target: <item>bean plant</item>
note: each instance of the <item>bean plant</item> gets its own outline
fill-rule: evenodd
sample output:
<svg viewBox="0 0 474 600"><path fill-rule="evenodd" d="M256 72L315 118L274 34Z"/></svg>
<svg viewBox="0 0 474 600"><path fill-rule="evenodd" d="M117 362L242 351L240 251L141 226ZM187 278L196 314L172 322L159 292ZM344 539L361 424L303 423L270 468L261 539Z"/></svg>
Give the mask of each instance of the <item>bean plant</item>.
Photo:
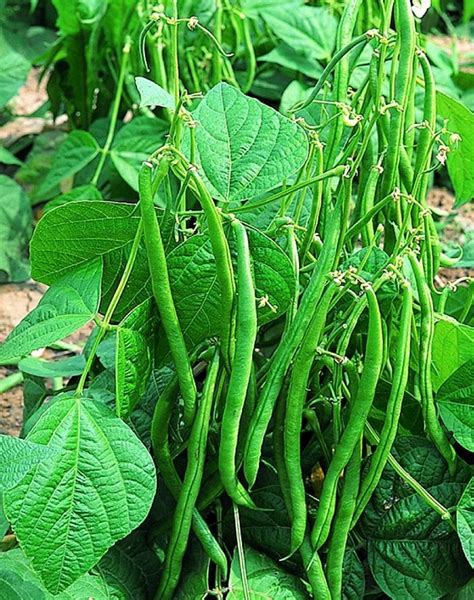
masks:
<svg viewBox="0 0 474 600"><path fill-rule="evenodd" d="M0 364L20 364L25 372L25 416L21 437L0 436L3 551L0 555L1 598L252 599L467 598L471 592L473 486L471 477L473 364L472 290L458 306L452 287L440 289L437 273L454 260L444 254L427 197L434 172L446 162L461 203L473 196L463 136L472 113L458 101L439 91L409 0L347 1L335 26L335 44L313 66L307 57L281 112L255 98L258 69L256 50L274 26L278 7L246 17L235 3L219 0L204 22L186 10L191 3L173 1L154 8L144 2L125 27L113 29L114 52L104 69L116 75L108 91L111 107L100 145L87 131L94 112L100 113L104 96L95 104L87 100L97 72L89 76L82 91L64 86L62 99L77 127L63 142L62 157L34 193L33 203L50 199L29 245L33 279L49 286L42 299L0 346ZM30 353L60 341L89 322L94 325L82 354L59 361L40 361ZM129 185L129 198L114 197L107 176L115 168ZM61 60L78 59L74 46L81 38L69 22ZM138 160L127 162L126 126L138 126ZM58 184L87 166L80 188L59 196ZM120 129L123 107L135 97L142 114ZM92 45L103 35L82 15ZM322 9L289 2L286 11L309 11ZM147 133L140 147L140 127L145 119ZM69 8L59 8L63 27Z"/></svg>

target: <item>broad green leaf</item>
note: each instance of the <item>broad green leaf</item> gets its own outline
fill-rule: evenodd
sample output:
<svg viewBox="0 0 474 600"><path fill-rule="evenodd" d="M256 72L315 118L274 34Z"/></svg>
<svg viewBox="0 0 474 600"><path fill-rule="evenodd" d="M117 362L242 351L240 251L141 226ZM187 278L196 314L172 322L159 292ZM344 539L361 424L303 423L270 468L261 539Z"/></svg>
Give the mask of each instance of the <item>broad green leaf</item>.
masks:
<svg viewBox="0 0 474 600"><path fill-rule="evenodd" d="M10 600L41 600L46 598L40 586L35 584L30 581L26 581L13 571L2 570L0 565L0 597Z"/></svg>
<svg viewBox="0 0 474 600"><path fill-rule="evenodd" d="M396 600L404 600L422 598L440 598L462 586L470 578L470 570L463 557L462 550L455 532L430 506L395 474L391 467L387 467L369 505L364 513L361 531L368 539L368 559L373 576L384 593ZM422 438L407 437L398 439L394 453L404 468L443 505L449 508L456 505L464 489L467 472L461 469L453 479L449 474L445 462L430 443Z"/></svg>
<svg viewBox="0 0 474 600"><path fill-rule="evenodd" d="M7 532L9 528L9 524L4 513L3 506L3 495L1 491L0 493L0 537L4 538L3 537Z"/></svg>
<svg viewBox="0 0 474 600"><path fill-rule="evenodd" d="M448 431L452 431L454 436L458 443L471 452L474 452L474 359L465 363L454 372L443 384L440 388L436 396L437 401L442 419Z"/></svg>
<svg viewBox="0 0 474 600"><path fill-rule="evenodd" d="M0 53L2 57L2 68L0 72L0 107L2 107L18 92L20 88L25 82L31 66L29 61L25 59L22 55L14 50L6 41L3 34L0 31Z"/></svg>
<svg viewBox="0 0 474 600"><path fill-rule="evenodd" d="M59 147L53 158L51 169L39 187L34 194L34 199L47 200L58 194L60 184L63 180L76 174L89 164L99 154L99 147L94 137L89 132L76 130L69 134L65 140Z"/></svg>
<svg viewBox="0 0 474 600"><path fill-rule="evenodd" d="M456 520L458 533L464 553L470 564L474 569L474 479L471 479L460 499L456 511Z"/></svg>
<svg viewBox="0 0 474 600"><path fill-rule="evenodd" d="M45 206L45 212L67 203L75 201L83 201L85 200L98 201L102 200L102 196L97 187L91 184L87 184L73 189L49 201Z"/></svg>
<svg viewBox="0 0 474 600"><path fill-rule="evenodd" d="M259 16L261 12L268 11L276 9L280 6L281 0L241 0L241 7L244 14L254 18ZM296 10L300 10L304 3L304 0L287 0L284 5L288 11Z"/></svg>
<svg viewBox="0 0 474 600"><path fill-rule="evenodd" d="M154 82L143 77L136 77L135 81L140 97L140 107L161 107L173 109L175 105L174 98L163 88Z"/></svg>
<svg viewBox="0 0 474 600"><path fill-rule="evenodd" d="M0 187L2 191L2 197L0 203L0 283L11 281L15 282L26 281L29 277L29 264L27 258L27 249L32 227L32 212L28 198L22 188L12 179L4 175L0 175Z"/></svg>
<svg viewBox="0 0 474 600"><path fill-rule="evenodd" d="M455 207L458 207L472 200L474 196L474 139L472 133L474 129L474 113L467 108L459 101L439 91L437 93L437 106L440 116L448 120L447 126L450 131L459 134L461 139L458 143L458 147L449 151L447 162L448 172L455 190L456 200Z"/></svg>
<svg viewBox="0 0 474 600"><path fill-rule="evenodd" d="M112 597L124 600L147 600L152 597L155 590L158 577L159 561L155 553L147 547L146 536L138 530L126 538L118 542L111 548L94 569L106 583Z"/></svg>
<svg viewBox="0 0 474 600"><path fill-rule="evenodd" d="M116 395L116 406L117 414L123 418L128 417L146 389L147 384L151 369L151 357L146 338L140 332L119 326L116 333L115 361Z"/></svg>
<svg viewBox="0 0 474 600"><path fill-rule="evenodd" d="M36 377L44 378L69 377L81 374L85 366L85 360L84 355L80 354L67 358L59 360L47 360L30 356L23 359L19 362L18 366L22 373Z"/></svg>
<svg viewBox="0 0 474 600"><path fill-rule="evenodd" d="M95 565L112 545L138 527L148 514L156 490L156 475L153 461L146 449L126 424L101 403L86 398L62 395L48 406L27 436L28 441L46 444L57 452L51 461L42 463L25 477L19 485L5 494L4 501L5 511L22 548L50 592L57 593L65 589Z"/></svg>
<svg viewBox="0 0 474 600"><path fill-rule="evenodd" d="M301 581L296 577L287 573L269 557L254 550L247 546L244 553L251 600L305 600L309 598ZM244 591L240 567L238 551L235 550L231 566L228 600L245 600Z"/></svg>
<svg viewBox="0 0 474 600"><path fill-rule="evenodd" d="M31 243L32 276L36 280L50 285L67 273L82 265L96 261L99 256L112 255L112 261L117 259L113 255L114 251L119 251L132 242L140 219L135 205L122 203L78 201L57 208L45 214L36 227Z"/></svg>
<svg viewBox="0 0 474 600"><path fill-rule="evenodd" d="M19 548L15 548L5 553L0 554L0 579L2 574L7 575L7 581L13 573L18 578L17 583L22 586L14 589L17 591L20 590L19 600L29 600L30 596L22 594L24 589L35 590L31 600L87 600L92 598L95 600L110 600L112 591L100 577L90 574L86 574L82 576L66 590L56 595L49 593L40 579L33 569L30 562ZM10 596L1 595L0 597L10 600ZM12 595L11 600L16 597Z"/></svg>
<svg viewBox="0 0 474 600"><path fill-rule="evenodd" d="M442 317L435 324L432 355L432 374L433 384L435 391L462 365L469 360L474 359L474 328L461 324L454 319L447 317Z"/></svg>
<svg viewBox="0 0 474 600"><path fill-rule="evenodd" d="M193 236L175 248L167 257L171 287L179 320L188 346L192 347L200 341L219 333L220 295L215 264L208 235L202 234ZM257 230L248 229L249 244L254 268L256 298L258 305L258 318L261 323L269 322L285 312L291 299L295 284L295 280L291 264L287 256L275 242Z"/></svg>
<svg viewBox="0 0 474 600"><path fill-rule="evenodd" d="M17 357L23 356L37 349L62 339L75 331L94 318L98 310L100 298L100 289L102 273L102 262L97 259L65 275L51 286L45 294L36 308L31 311L15 328L0 347L0 364L8 362Z"/></svg>
<svg viewBox="0 0 474 600"><path fill-rule="evenodd" d="M11 488L18 484L25 475L35 466L42 461L49 459L54 455L54 451L47 446L30 442L26 440L6 435L0 435L0 455L2 462L2 467L0 471L0 491Z"/></svg>
<svg viewBox="0 0 474 600"><path fill-rule="evenodd" d="M6 148L2 147L0 147L0 163L8 165L15 165L20 166L24 163L20 160L12 153Z"/></svg>
<svg viewBox="0 0 474 600"><path fill-rule="evenodd" d="M136 191L138 190L138 175L142 162L148 158L150 154L162 145L169 127L165 122L157 118L141 117L137 117L120 129L115 138L110 154L115 167L122 178Z"/></svg>
<svg viewBox="0 0 474 600"><path fill-rule="evenodd" d="M277 64L289 69L300 72L312 78L318 79L323 71L323 67L316 59L296 50L295 48L283 42L281 42L267 54L263 55L257 59L261 62L268 62Z"/></svg>
<svg viewBox="0 0 474 600"><path fill-rule="evenodd" d="M290 10L280 4L277 8L273 7L268 10L261 11L261 15L273 31L275 35L294 51L309 59L321 60L328 62L331 57L334 47L336 38L337 20L326 7L313 7L307 6L301 7L296 10Z"/></svg>
<svg viewBox="0 0 474 600"><path fill-rule="evenodd" d="M358 600L364 597L365 587L365 576L364 567L354 549L351 548L346 550L344 557L343 568L342 593L342 600Z"/></svg>
<svg viewBox="0 0 474 600"><path fill-rule="evenodd" d="M193 114L198 123L196 130L196 141L198 157L205 176L219 197L227 201L249 199L274 187L294 174L304 163L308 150L307 136L301 127L262 103L246 96L235 88L222 82L209 91Z"/></svg>

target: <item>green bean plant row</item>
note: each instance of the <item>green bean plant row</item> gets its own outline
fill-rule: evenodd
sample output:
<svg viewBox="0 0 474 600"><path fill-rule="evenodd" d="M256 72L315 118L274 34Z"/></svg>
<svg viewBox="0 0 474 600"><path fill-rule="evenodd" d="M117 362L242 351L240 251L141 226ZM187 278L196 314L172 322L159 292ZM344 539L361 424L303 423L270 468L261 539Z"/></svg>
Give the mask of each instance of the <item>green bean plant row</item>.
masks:
<svg viewBox="0 0 474 600"><path fill-rule="evenodd" d="M446 164L460 205L472 199L474 188L468 135L474 136L472 111L438 88L410 0L346 1L338 18L320 7L285 2L286 18L321 10L315 23L335 36L321 56L298 54L305 75L296 76L278 113L270 93L265 95L255 52L259 36L283 36L273 59L280 64L298 53L285 33L281 7L248 2L250 18L231 2L216 2L212 19L203 22L186 9L193 3L172 1L157 7L141 2L124 37L114 28L115 41L122 39L105 129L87 129L102 100L74 99L64 80L57 86L58 64L49 90L76 123L47 176L33 191L33 204L48 201L29 246L33 279L50 286L41 300L0 346L0 364L18 364L24 374L25 412L21 437L0 436L3 543L0 555L0 598L196 600L200 598L349 600L386 597L401 600L464 599L472 596L474 486L472 478L474 370L473 287L461 282L440 287L439 269L456 261L444 253L427 196L435 172ZM56 362L35 358L31 352L57 343L90 321L94 326L82 353ZM61 58L77 76L73 9L55 1L63 33ZM122 125L128 90L133 90L141 115ZM115 194L112 173L118 171L129 187L126 196ZM68 193L58 193L59 183L81 171L81 178ZM193 36L199 36L208 69L200 68ZM93 52L96 28L80 13ZM304 36L322 35L309 26ZM135 127L133 142L124 132Z"/></svg>

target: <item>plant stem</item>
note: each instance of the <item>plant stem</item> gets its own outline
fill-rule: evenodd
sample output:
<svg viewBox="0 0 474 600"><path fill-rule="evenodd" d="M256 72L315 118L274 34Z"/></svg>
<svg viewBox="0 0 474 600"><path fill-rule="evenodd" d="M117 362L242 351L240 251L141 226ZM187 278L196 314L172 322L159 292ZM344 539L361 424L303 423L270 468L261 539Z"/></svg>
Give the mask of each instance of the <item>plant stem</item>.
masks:
<svg viewBox="0 0 474 600"><path fill-rule="evenodd" d="M107 331L109 325L129 278L134 265L143 231L142 221L140 220L126 265L124 271L104 317L99 326L99 330L94 341L85 366L80 378L75 394L76 397L80 396L83 392L86 380L94 361L97 350Z"/></svg>
<svg viewBox="0 0 474 600"><path fill-rule="evenodd" d="M110 123L105 144L101 151L101 155L95 172L91 182L92 185L97 186L101 174L111 147L115 133L120 104L123 90L124 81L127 69L131 47L131 41L127 39L122 51L122 58L115 96L110 117Z"/></svg>
<svg viewBox="0 0 474 600"><path fill-rule="evenodd" d="M424 502L440 515L443 520L447 521L452 528L456 531L456 526L448 509L435 498L396 460L392 454L389 454L388 458L388 462L393 469L424 501ZM378 444L380 441L380 437L368 422L365 424L366 436L371 444Z"/></svg>
<svg viewBox="0 0 474 600"><path fill-rule="evenodd" d="M23 375L20 371L15 373L10 374L0 381L0 395L19 385L23 382Z"/></svg>

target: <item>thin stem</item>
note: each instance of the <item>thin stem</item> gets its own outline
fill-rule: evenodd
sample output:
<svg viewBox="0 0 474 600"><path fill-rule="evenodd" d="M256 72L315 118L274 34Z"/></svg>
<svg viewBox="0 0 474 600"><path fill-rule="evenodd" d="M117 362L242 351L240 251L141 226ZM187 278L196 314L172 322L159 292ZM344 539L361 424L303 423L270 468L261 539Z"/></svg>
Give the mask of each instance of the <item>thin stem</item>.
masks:
<svg viewBox="0 0 474 600"><path fill-rule="evenodd" d="M241 529L240 520L239 509L236 503L233 503L233 510L237 545L241 575L242 584L244 597L245 600L251 600L248 578L246 570L246 564Z"/></svg>
<svg viewBox="0 0 474 600"><path fill-rule="evenodd" d="M86 380L94 361L99 345L103 339L108 329L111 320L128 281L133 268L138 251L143 231L142 221L140 220L132 245L130 253L124 271L104 317L101 323L90 352L84 369L82 373L77 387L75 393L76 397L80 396L83 392Z"/></svg>
<svg viewBox="0 0 474 600"><path fill-rule="evenodd" d="M108 132L105 144L101 151L101 155L95 172L91 182L92 185L97 186L101 174L104 166L114 138L120 105L123 89L125 77L128 65L131 46L131 42L128 38L122 50L122 58L118 82L111 113Z"/></svg>
<svg viewBox="0 0 474 600"><path fill-rule="evenodd" d="M15 373L10 374L0 381L0 395L19 385L23 382L23 375L20 371Z"/></svg>
<svg viewBox="0 0 474 600"><path fill-rule="evenodd" d="M456 531L456 525L448 509L435 498L407 471L402 466L394 457L391 453L388 457L388 462L393 469L424 501L430 507L441 516L442 520L447 521L452 528ZM378 444L380 441L380 437L368 422L365 424L366 436L371 444Z"/></svg>

